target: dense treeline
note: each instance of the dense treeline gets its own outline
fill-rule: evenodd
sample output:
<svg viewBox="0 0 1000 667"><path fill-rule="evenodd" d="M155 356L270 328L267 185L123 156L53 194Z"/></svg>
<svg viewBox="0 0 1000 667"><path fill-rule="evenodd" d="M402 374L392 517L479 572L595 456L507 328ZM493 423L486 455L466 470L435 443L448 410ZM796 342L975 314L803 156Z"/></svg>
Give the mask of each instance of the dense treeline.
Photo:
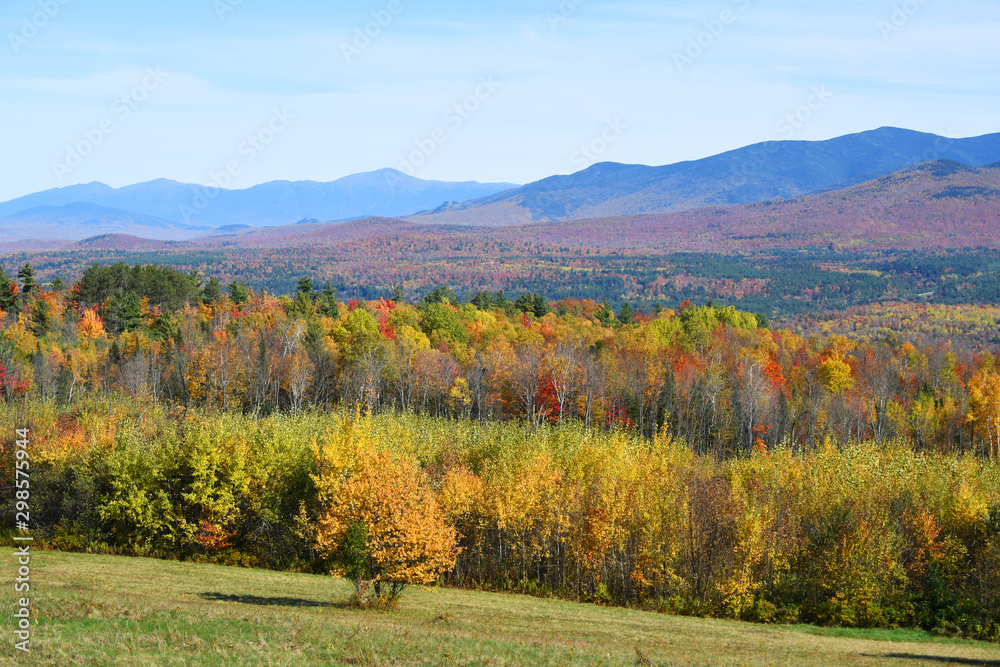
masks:
<svg viewBox="0 0 1000 667"><path fill-rule="evenodd" d="M867 249L844 253L831 248L753 250L745 245L732 254L605 248L597 236L590 247L547 245L526 241L423 237L407 238L391 235L303 248L266 248L166 249L154 251L81 250L10 254L0 258L9 267L32 261L46 281L57 275L67 278L81 274L90 262L169 265L185 276L198 272L215 275L224 285L239 279L259 291L281 294L294 292L299 275L311 273L319 285L329 281L343 298L368 301L386 297L400 285L410 300L418 300L439 286L448 285L466 300L481 290L542 293L551 300L576 297L609 302L616 310L624 301L650 308L657 303L676 309L685 300L699 302L714 299L738 306L742 310L782 317L862 306L887 299L910 300L922 294L936 303L960 304L1000 302L1000 254L996 249L907 251Z"/></svg>
<svg viewBox="0 0 1000 667"><path fill-rule="evenodd" d="M37 400L0 405L0 427L6 434L0 474L4 525L13 525L13 429L31 428L31 518L35 537L56 548L144 555L313 571L343 571L345 542L328 545L330 512L348 496L361 506L412 489L410 510L433 507L437 532L457 533L461 551L443 576L452 585L558 595L603 603L625 603L663 611L784 622L807 622L848 626L914 626L976 638L1000 640L1000 468L977 457L917 453L901 443L865 443L796 454L786 447L726 461L700 456L662 433L650 440L628 431L597 432L575 421L535 428L394 413L369 416L314 411L265 417L174 408L113 394L76 400L67 407ZM426 542L388 544L379 524L361 527L372 556L393 547L410 569L433 565L414 551Z"/></svg>
<svg viewBox="0 0 1000 667"><path fill-rule="evenodd" d="M307 277L300 280L294 297L256 294L239 280L226 285L165 269L114 267L87 270L74 289L40 289L26 264L6 299L5 325L0 342L0 392L7 401L22 393L68 401L82 394L106 394L114 390L166 404L260 413L345 403L376 411L392 409L486 420L520 420L531 425L577 418L590 428L626 427L650 438L664 428L699 453L727 457L782 445L813 450L830 438L837 443L906 439L923 451L966 453L995 457L1000 453L1000 373L994 353L950 343L915 346L901 336L859 341L840 336L805 338L784 330L768 330L765 317L708 304L645 314L584 300L547 301L541 294L524 293L512 301L501 293L480 293L464 305L447 288L434 289L418 306L395 300L341 303L329 283L318 291Z"/></svg>
<svg viewBox="0 0 1000 667"><path fill-rule="evenodd" d="M1000 344L1000 307L996 303L977 305L946 305L922 303L889 302L830 314L823 318L796 318L783 321L786 325L806 334L826 337L841 336L871 340L908 341L927 347L951 344L957 340L962 345L983 349L996 349Z"/></svg>

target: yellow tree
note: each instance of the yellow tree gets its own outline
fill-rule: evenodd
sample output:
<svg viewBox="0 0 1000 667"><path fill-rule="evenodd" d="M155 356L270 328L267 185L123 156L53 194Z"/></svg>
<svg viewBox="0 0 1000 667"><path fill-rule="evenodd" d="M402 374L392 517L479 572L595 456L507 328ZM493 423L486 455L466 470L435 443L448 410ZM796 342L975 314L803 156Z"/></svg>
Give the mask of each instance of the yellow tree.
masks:
<svg viewBox="0 0 1000 667"><path fill-rule="evenodd" d="M819 374L830 393L839 394L849 389L853 386L854 382L850 365L845 361L839 352L835 352L819 365Z"/></svg>
<svg viewBox="0 0 1000 667"><path fill-rule="evenodd" d="M992 371L986 371L974 376L970 382L968 388L970 409L966 419L985 436L988 449L985 453L990 457L1000 457L1000 375Z"/></svg>
<svg viewBox="0 0 1000 667"><path fill-rule="evenodd" d="M319 522L316 541L319 554L335 557L356 584L359 602L366 602L367 582L371 582L378 602L394 602L407 584L432 583L440 574L453 568L458 552L456 530L446 522L445 514L429 487L426 475L412 458L384 452L367 451L358 457L356 470L340 483L338 490Z"/></svg>

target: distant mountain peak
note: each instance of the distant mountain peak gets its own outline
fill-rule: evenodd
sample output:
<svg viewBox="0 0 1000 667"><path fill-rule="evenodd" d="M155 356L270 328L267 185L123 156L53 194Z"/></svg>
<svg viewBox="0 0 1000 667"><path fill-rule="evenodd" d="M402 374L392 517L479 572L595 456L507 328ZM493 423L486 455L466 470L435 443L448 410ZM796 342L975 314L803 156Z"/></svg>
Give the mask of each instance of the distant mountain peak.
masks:
<svg viewBox="0 0 1000 667"><path fill-rule="evenodd" d="M676 212L709 207L722 207L793 198L842 188L895 173L928 160L948 160L952 163L931 168L946 173L963 167L979 167L1000 161L1000 133L964 139L955 139L888 126L877 129L822 141L769 141L702 159L659 166L632 165L610 162L597 163L570 175L549 177L510 191L464 202L459 206L409 217L414 223L508 226L539 222Z"/></svg>

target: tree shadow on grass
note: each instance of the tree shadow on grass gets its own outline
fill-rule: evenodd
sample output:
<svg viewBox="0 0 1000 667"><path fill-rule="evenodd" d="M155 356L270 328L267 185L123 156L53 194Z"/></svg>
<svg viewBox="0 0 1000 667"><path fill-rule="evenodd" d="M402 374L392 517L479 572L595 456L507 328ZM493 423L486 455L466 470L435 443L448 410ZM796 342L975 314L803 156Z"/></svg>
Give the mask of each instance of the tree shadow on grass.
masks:
<svg viewBox="0 0 1000 667"><path fill-rule="evenodd" d="M893 654L882 654L878 655L866 654L866 657L918 660L930 662L938 662L946 664L963 665L969 665L979 667L1000 667L1000 661L994 660L981 660L969 658L964 658L940 656L895 653Z"/></svg>
<svg viewBox="0 0 1000 667"><path fill-rule="evenodd" d="M333 608L340 607L341 603L328 602L286 597L264 597L252 595L233 595L209 592L199 594L199 597L209 601L230 602L259 606L307 607L312 608Z"/></svg>

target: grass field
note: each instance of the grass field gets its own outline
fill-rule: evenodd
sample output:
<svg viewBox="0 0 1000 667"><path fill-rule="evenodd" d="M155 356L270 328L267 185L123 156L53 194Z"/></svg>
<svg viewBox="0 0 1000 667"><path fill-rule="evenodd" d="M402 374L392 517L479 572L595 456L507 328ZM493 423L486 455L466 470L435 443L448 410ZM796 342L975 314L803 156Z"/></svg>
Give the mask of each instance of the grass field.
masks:
<svg viewBox="0 0 1000 667"><path fill-rule="evenodd" d="M152 560L34 551L31 563L33 612L39 623L33 628L31 657L14 656L13 622L15 557L12 549L0 549L0 561L8 570L0 599L4 628L1 664L80 665L813 665L1000 665L1000 646L941 639L915 631L845 631L807 627L781 627L679 617L530 597L416 587L407 590L399 611L388 613L346 609L338 605L350 595L350 583L334 578Z"/></svg>

